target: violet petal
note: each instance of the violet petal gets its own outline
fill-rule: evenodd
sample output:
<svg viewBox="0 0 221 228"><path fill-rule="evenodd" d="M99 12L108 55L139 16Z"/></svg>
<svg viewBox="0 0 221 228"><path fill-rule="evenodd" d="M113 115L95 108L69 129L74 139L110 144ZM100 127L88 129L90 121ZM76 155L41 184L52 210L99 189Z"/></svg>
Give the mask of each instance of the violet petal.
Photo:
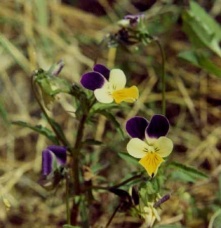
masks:
<svg viewBox="0 0 221 228"><path fill-rule="evenodd" d="M148 137L153 138L158 138L166 135L169 129L169 122L167 118L165 116L161 115L154 115L151 119L149 124L147 128L146 129L146 133Z"/></svg>
<svg viewBox="0 0 221 228"><path fill-rule="evenodd" d="M97 89L102 87L104 85L105 81L105 77L100 74L101 73L95 72L89 72L82 75L81 81L80 81L83 87L84 87L90 90L94 90L93 91Z"/></svg>
<svg viewBox="0 0 221 228"><path fill-rule="evenodd" d="M135 117L134 117L128 120L126 124L126 129L129 135L134 138L138 138L142 140L145 138L145 130L148 125L148 121L145 118L137 116Z"/></svg>
<svg viewBox="0 0 221 228"><path fill-rule="evenodd" d="M103 75L108 81L109 79L110 70L108 68L101 64L96 64L93 69L94 71L99 73Z"/></svg>
<svg viewBox="0 0 221 228"><path fill-rule="evenodd" d="M45 176L49 175L52 171L52 165L53 159L53 155L51 151L47 149L46 149L42 151L42 174Z"/></svg>
<svg viewBox="0 0 221 228"><path fill-rule="evenodd" d="M63 146L53 145L49 146L48 145L47 149L54 153L55 156L58 162L62 165L64 165L66 162L66 156L67 158L66 153L67 149Z"/></svg>

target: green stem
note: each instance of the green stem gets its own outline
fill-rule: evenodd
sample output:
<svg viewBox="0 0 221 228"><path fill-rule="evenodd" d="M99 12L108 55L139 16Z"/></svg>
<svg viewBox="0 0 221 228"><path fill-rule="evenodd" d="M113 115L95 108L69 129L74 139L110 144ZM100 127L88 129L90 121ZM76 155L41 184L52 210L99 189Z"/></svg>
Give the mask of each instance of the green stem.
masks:
<svg viewBox="0 0 221 228"><path fill-rule="evenodd" d="M129 178L122 182L118 184L111 186L104 187L102 186L91 186L90 189L104 190L109 191L111 189L115 188L115 189L120 187L134 180L142 177L143 173L139 174L138 174ZM86 190L88 190L87 188Z"/></svg>
<svg viewBox="0 0 221 228"><path fill-rule="evenodd" d="M68 224L70 225L71 224L70 213L69 197L69 178L67 174L66 175L66 200L65 198L66 204L66 209L67 223Z"/></svg>
<svg viewBox="0 0 221 228"><path fill-rule="evenodd" d="M116 214L119 209L121 208L122 204L121 202L116 208L108 221L105 227L106 228L108 228Z"/></svg>
<svg viewBox="0 0 221 228"><path fill-rule="evenodd" d="M63 145L68 147L69 149L70 147L70 146L67 140L62 135L61 136L59 131L57 131L56 127L55 127L47 113L44 108L41 102L39 96L40 98L39 92L36 87L34 79L34 75L33 74L31 81L32 90L33 90L35 98L44 115L51 127L55 134L57 138Z"/></svg>
<svg viewBox="0 0 221 228"><path fill-rule="evenodd" d="M87 120L89 112L93 105L95 104L96 100L94 99L88 106L88 107L87 111L84 112L80 120L79 121L79 126L78 126L76 139L74 147L72 151L72 171L74 188L74 192L76 196L79 196L81 192L80 179L79 161L79 157L82 146L82 141L84 133L85 124ZM73 205L71 211L71 223L72 225L76 225L76 218L78 214L79 207L79 203L77 203L73 202Z"/></svg>
<svg viewBox="0 0 221 228"><path fill-rule="evenodd" d="M142 174L138 174L129 178L122 182L118 184L111 187L112 188L119 188L119 187L124 185L136 179L141 178L143 174L141 173Z"/></svg>
<svg viewBox="0 0 221 228"><path fill-rule="evenodd" d="M80 188L79 171L79 156L81 148L83 135L84 131L85 121L86 123L87 115L85 114L84 113L80 120L77 132L76 140L75 143L72 155L73 159L73 163L72 167L74 176L74 185L75 193L76 195L80 194Z"/></svg>
<svg viewBox="0 0 221 228"><path fill-rule="evenodd" d="M165 115L166 113L166 98L165 94L166 86L165 69L165 55L164 50L161 43L160 42L158 38L154 38L154 40L158 46L159 47L162 59L161 68L161 76L162 92L162 114Z"/></svg>

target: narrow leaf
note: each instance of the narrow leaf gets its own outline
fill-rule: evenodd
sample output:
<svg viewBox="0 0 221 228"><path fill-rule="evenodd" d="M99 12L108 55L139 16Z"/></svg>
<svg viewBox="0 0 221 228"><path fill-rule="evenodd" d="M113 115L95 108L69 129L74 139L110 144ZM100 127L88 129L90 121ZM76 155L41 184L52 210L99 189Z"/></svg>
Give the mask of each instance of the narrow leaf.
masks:
<svg viewBox="0 0 221 228"><path fill-rule="evenodd" d="M103 110L97 110L97 112L103 115L109 120L112 122L116 129L120 134L122 137L123 140L125 138L123 130L122 131L121 126L116 119L115 116L108 112L109 111Z"/></svg>
<svg viewBox="0 0 221 228"><path fill-rule="evenodd" d="M176 162L172 162L169 166L170 166L176 169L175 171L179 171L185 175L187 175L189 177L190 181L194 182L195 181L198 179L204 178L208 178L208 176L204 173L193 167L189 166Z"/></svg>
<svg viewBox="0 0 221 228"><path fill-rule="evenodd" d="M138 160L135 158L129 155L128 153L124 152L118 152L118 155L127 162L133 164L134 165L138 165Z"/></svg>
<svg viewBox="0 0 221 228"><path fill-rule="evenodd" d="M4 104L2 100L0 98L0 115L2 119L4 124L6 125L9 124L8 115L8 114L4 106Z"/></svg>
<svg viewBox="0 0 221 228"><path fill-rule="evenodd" d="M179 57L189 62L194 65L203 69L217 76L221 77L221 68L216 65L211 61L202 53L196 52L197 51L188 50L190 51L186 51L179 53L178 57Z"/></svg>
<svg viewBox="0 0 221 228"><path fill-rule="evenodd" d="M99 141L92 139L87 139L82 143L85 145L101 145L104 144L100 141Z"/></svg>
<svg viewBox="0 0 221 228"><path fill-rule="evenodd" d="M53 133L52 131L47 128L46 128L41 125L39 125L33 126L25 122L21 121L13 121L12 124L31 129L36 132L45 136L55 144L58 144L58 141L56 137Z"/></svg>
<svg viewBox="0 0 221 228"><path fill-rule="evenodd" d="M219 44L221 40L221 28L217 22L199 5L196 2L192 1L190 3L190 9L184 11L182 16L183 20L183 29L195 47L206 47L208 48L221 57L221 50L219 46Z"/></svg>

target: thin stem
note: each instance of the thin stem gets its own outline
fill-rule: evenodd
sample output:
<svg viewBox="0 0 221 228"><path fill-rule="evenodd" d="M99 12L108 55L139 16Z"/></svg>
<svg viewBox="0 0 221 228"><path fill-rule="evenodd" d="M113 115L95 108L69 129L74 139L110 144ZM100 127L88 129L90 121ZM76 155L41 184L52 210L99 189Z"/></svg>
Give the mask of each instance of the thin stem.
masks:
<svg viewBox="0 0 221 228"><path fill-rule="evenodd" d="M108 60L107 65L109 68L113 68L114 66L114 64L116 56L117 48L115 47L110 47L108 51L108 59L107 57Z"/></svg>
<svg viewBox="0 0 221 228"><path fill-rule="evenodd" d="M162 114L165 115L166 113L166 98L165 94L166 86L165 69L165 53L161 43L160 42L158 38L154 38L154 40L158 46L159 47L162 59L161 68L161 76L162 92Z"/></svg>
<svg viewBox="0 0 221 228"><path fill-rule="evenodd" d="M122 182L118 184L111 187L112 188L119 188L119 187L124 185L132 181L141 177L142 177L143 174L141 173L142 174L138 174L129 178Z"/></svg>
<svg viewBox="0 0 221 228"><path fill-rule="evenodd" d="M66 212L67 220L67 224L71 224L70 213L69 197L69 178L67 174L66 175L66 194L65 198L66 204Z"/></svg>
<svg viewBox="0 0 221 228"><path fill-rule="evenodd" d="M105 186L90 186L92 187L85 189L87 190L91 189L104 190L109 191L111 189L115 188L115 189L120 187L136 179L141 178L143 174L141 173L142 174L138 174L134 176L129 178L122 182L118 184L111 186L103 187Z"/></svg>
<svg viewBox="0 0 221 228"><path fill-rule="evenodd" d="M116 208L108 221L108 222L105 227L106 228L108 228L116 214L122 205L122 203L119 203L119 204Z"/></svg>
<svg viewBox="0 0 221 228"><path fill-rule="evenodd" d="M58 132L51 120L44 108L41 102L39 97L40 97L39 93L36 87L34 79L34 75L33 74L31 81L32 90L33 90L35 98L44 115L54 132L58 140L64 144L62 145L69 147L69 143L68 142L64 137L60 135L59 130Z"/></svg>
<svg viewBox="0 0 221 228"><path fill-rule="evenodd" d="M74 176L74 185L75 193L77 196L80 192L80 188L79 173L79 156L82 143L83 134L84 130L85 123L87 118L87 115L83 114L83 115L80 120L77 132L77 134L75 143L72 155L73 157L73 163L72 167Z"/></svg>
<svg viewBox="0 0 221 228"><path fill-rule="evenodd" d="M73 180L74 187L74 191L76 196L80 195L81 191L80 181L79 162L79 158L80 152L82 145L82 140L83 138L85 125L88 117L89 111L92 107L95 104L96 100L93 100L90 105L88 105L87 113L84 113L79 121L79 125L78 126L76 139L74 147L72 151L72 166L71 164ZM78 214L79 207L79 203L77 203L73 202L73 205L71 211L71 224L74 225L75 225L76 221L76 218Z"/></svg>

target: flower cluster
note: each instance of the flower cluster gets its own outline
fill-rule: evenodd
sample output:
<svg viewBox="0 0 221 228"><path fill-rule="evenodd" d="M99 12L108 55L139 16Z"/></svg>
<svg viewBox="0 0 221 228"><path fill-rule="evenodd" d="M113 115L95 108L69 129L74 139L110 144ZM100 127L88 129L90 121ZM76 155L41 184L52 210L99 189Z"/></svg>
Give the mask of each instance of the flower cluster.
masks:
<svg viewBox="0 0 221 228"><path fill-rule="evenodd" d="M125 88L126 82L126 77L123 71L119 69L114 69L110 70L103 65L97 63L94 67L92 72L85 73L82 77L81 80L81 85L87 89L94 91L94 94L97 100L102 103L111 103L114 101L118 104L124 101L127 102L131 103L137 100L139 96L139 92L137 87L133 86L129 88Z"/></svg>
<svg viewBox="0 0 221 228"><path fill-rule="evenodd" d="M127 121L126 125L126 129L128 133L132 138L127 145L127 150L130 155L136 158L140 158L139 162L146 170L149 176L154 177L157 172L159 167L164 160L163 158L168 156L172 151L173 147L173 143L169 138L165 137L169 129L169 122L165 116L161 115L154 115L149 121L142 117L137 116L132 118Z"/></svg>

